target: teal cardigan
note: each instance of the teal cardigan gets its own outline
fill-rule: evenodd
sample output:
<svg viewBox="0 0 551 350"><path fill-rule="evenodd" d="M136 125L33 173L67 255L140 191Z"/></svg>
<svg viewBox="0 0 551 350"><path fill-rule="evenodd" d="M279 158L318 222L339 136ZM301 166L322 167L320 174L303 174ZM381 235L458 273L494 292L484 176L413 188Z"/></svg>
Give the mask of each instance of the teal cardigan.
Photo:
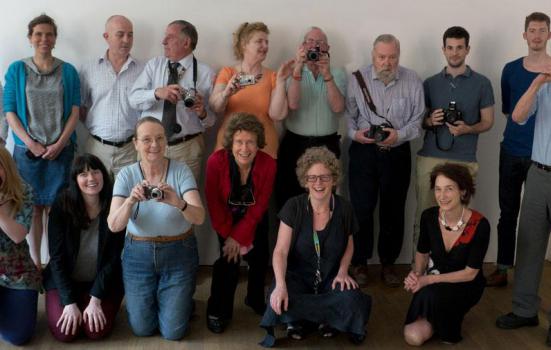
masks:
<svg viewBox="0 0 551 350"><path fill-rule="evenodd" d="M3 100L4 113L12 112L17 115L25 130L28 130L26 92L26 76L25 63L20 60L12 63L9 67L5 77L5 84ZM81 99L80 94L80 82L78 74L75 68L70 63L63 62L62 67L63 103L63 119L66 122L70 115L73 106L80 106ZM14 139L16 145L24 145L21 139L18 138L16 134L12 132ZM76 144L76 134L74 131L71 136L71 141Z"/></svg>

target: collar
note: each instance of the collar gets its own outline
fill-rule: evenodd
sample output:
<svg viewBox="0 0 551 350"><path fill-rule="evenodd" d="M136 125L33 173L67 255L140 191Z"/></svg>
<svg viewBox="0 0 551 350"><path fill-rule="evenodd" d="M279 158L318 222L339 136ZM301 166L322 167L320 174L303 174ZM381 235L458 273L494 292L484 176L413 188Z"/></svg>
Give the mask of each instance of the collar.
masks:
<svg viewBox="0 0 551 350"><path fill-rule="evenodd" d="M181 64L179 65L187 70L188 70L192 68L193 60L193 52L192 52L178 61ZM167 61L171 62L170 61L169 59L165 57L167 60Z"/></svg>
<svg viewBox="0 0 551 350"><path fill-rule="evenodd" d="M459 76L463 76L467 78L471 76L472 74L472 70L469 65L466 65L466 67L465 71L461 74L457 75ZM450 78L452 77L451 75L447 73L447 66L443 68L440 74L445 78L450 77Z"/></svg>
<svg viewBox="0 0 551 350"><path fill-rule="evenodd" d="M108 50L106 50L104 54L99 57L97 61L99 65L105 62L109 62L111 65L111 62L109 61L107 53L108 53ZM130 53L126 61L123 66L123 69L131 64L135 64L136 62L134 58L133 58Z"/></svg>

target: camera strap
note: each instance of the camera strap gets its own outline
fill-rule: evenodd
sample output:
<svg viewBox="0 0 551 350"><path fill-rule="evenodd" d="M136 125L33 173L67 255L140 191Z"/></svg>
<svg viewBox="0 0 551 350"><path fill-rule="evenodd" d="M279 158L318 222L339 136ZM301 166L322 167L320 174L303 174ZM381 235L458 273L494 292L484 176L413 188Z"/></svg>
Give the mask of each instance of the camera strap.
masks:
<svg viewBox="0 0 551 350"><path fill-rule="evenodd" d="M368 89L365 81L359 70L357 70L352 73L355 77L359 85L366 103L374 114L384 120L393 128L392 123L386 118L378 113L375 105Z"/></svg>
<svg viewBox="0 0 551 350"><path fill-rule="evenodd" d="M452 139L451 138L451 143L449 147L445 148L440 145L440 139L438 131L443 126L439 126L437 127L433 127L431 131L435 134L435 140L437 148L442 151L448 151L452 149L454 145L455 137L454 135L451 135Z"/></svg>
<svg viewBox="0 0 551 350"><path fill-rule="evenodd" d="M197 61L195 57L193 55L193 85L195 90L197 91Z"/></svg>

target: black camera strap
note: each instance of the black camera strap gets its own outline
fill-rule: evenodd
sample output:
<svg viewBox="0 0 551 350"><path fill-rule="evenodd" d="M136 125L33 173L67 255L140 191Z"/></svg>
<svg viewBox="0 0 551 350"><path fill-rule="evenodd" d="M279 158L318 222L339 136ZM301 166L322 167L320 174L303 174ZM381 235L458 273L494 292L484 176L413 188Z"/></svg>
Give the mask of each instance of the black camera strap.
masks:
<svg viewBox="0 0 551 350"><path fill-rule="evenodd" d="M352 73L355 77L359 85L366 103L374 114L384 120L393 128L392 123L386 118L378 113L375 105L368 89L365 81L359 70L357 70Z"/></svg>
<svg viewBox="0 0 551 350"><path fill-rule="evenodd" d="M442 130L444 130L440 128L447 126L445 125L442 125L434 127L430 130L434 133L435 137L435 140L437 148L442 151L448 151L452 149L454 145L455 137L454 135L450 133L451 137L452 137L450 146L446 148L442 147L440 144L440 139L438 131L439 129Z"/></svg>
<svg viewBox="0 0 551 350"><path fill-rule="evenodd" d="M192 55L193 59L193 82L194 88L197 92L197 61L195 57L193 56Z"/></svg>

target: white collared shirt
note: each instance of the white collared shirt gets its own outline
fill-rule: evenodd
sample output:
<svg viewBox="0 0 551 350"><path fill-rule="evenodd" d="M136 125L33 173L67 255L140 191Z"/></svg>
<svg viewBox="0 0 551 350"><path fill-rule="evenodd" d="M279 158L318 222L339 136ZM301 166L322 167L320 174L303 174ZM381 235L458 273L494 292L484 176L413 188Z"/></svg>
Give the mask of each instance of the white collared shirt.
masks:
<svg viewBox="0 0 551 350"><path fill-rule="evenodd" d="M119 142L124 140L133 135L136 123L140 115L140 111L131 106L129 100L129 93L134 83L144 68L142 64L130 56L117 75L105 52L103 56L91 60L81 68L80 73L82 105L88 109L85 124L90 133L108 141Z"/></svg>
<svg viewBox="0 0 551 350"><path fill-rule="evenodd" d="M142 111L141 116L152 116L162 121L164 100L157 100L155 96L155 89L167 85L169 75L168 68L169 59L164 56L159 56L148 61L142 73L136 81L130 93L130 102L132 106ZM173 139L202 132L208 127L214 125L216 117L214 113L209 109L208 104L209 97L212 91L215 76L215 72L207 65L199 61L197 63L197 92L202 95L207 115L202 121L194 111L184 106L183 100L178 101L176 108L177 123L183 128L181 132L173 135ZM185 72L179 77L179 85L186 89L193 88L193 54L189 54L178 62L180 63L179 72L185 67Z"/></svg>

